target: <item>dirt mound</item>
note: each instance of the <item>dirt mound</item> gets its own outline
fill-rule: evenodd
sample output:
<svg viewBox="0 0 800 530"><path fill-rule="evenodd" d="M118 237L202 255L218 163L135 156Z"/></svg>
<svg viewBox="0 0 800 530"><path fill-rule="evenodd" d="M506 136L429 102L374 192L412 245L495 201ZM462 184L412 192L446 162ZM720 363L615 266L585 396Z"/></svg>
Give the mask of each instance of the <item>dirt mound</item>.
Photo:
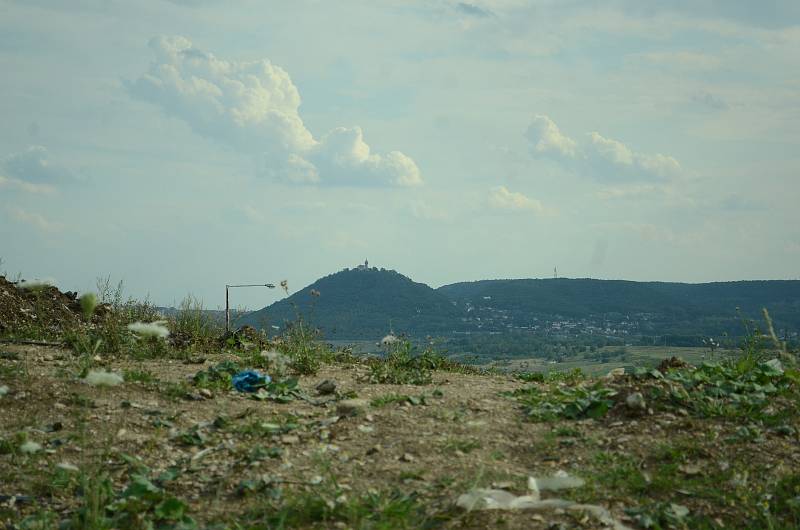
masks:
<svg viewBox="0 0 800 530"><path fill-rule="evenodd" d="M18 330L33 326L57 333L66 329L73 328L81 322L81 308L75 292L62 292L55 286L43 286L32 289L23 289L16 284L7 280L4 276L0 276L0 333L5 333L12 330Z"/></svg>

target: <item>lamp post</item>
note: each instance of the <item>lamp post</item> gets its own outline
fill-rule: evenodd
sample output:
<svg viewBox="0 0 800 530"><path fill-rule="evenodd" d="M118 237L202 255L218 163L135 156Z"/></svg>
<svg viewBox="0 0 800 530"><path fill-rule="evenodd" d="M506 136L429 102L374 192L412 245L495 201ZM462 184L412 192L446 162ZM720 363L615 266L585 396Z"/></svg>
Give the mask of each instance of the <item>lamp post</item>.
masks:
<svg viewBox="0 0 800 530"><path fill-rule="evenodd" d="M275 284L268 283L266 284L255 284L225 285L225 316L226 332L230 332L230 317L229 294L229 288L254 287L264 287L272 289L275 288Z"/></svg>

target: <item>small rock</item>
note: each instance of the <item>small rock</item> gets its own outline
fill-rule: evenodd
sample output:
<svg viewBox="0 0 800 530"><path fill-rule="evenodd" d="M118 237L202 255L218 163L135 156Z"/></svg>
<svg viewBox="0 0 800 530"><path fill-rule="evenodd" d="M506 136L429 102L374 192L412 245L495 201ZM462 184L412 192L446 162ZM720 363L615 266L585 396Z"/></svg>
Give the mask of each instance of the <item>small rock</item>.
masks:
<svg viewBox="0 0 800 530"><path fill-rule="evenodd" d="M412 454L408 453L404 453L400 458L399 460L405 462L414 462L416 459Z"/></svg>
<svg viewBox="0 0 800 530"><path fill-rule="evenodd" d="M356 416L364 414L368 406L368 402L363 399L347 399L349 400L344 400L338 403L337 409L337 413L342 416Z"/></svg>
<svg viewBox="0 0 800 530"><path fill-rule="evenodd" d="M210 390L206 388L203 388L199 390L199 394L204 397L208 399L209 399L213 398L213 394Z"/></svg>
<svg viewBox="0 0 800 530"><path fill-rule="evenodd" d="M380 445L374 445L367 450L366 454L369 455L373 455L380 452L382 450L381 449Z"/></svg>
<svg viewBox="0 0 800 530"><path fill-rule="evenodd" d="M646 403L643 396L640 392L635 392L628 395L625 402L628 408L634 410L646 410L647 408Z"/></svg>
<svg viewBox="0 0 800 530"><path fill-rule="evenodd" d="M335 392L337 385L335 381L327 379L319 383L315 387L317 391L320 395L327 395L332 394Z"/></svg>
<svg viewBox="0 0 800 530"><path fill-rule="evenodd" d="M0 385L0 397L2 397L9 393L9 387L4 385Z"/></svg>
<svg viewBox="0 0 800 530"><path fill-rule="evenodd" d="M300 438L296 435L282 435L281 438L282 443L290 445L292 445L296 444L300 442Z"/></svg>
<svg viewBox="0 0 800 530"><path fill-rule="evenodd" d="M360 432L367 434L374 432L374 427L362 424L357 427Z"/></svg>

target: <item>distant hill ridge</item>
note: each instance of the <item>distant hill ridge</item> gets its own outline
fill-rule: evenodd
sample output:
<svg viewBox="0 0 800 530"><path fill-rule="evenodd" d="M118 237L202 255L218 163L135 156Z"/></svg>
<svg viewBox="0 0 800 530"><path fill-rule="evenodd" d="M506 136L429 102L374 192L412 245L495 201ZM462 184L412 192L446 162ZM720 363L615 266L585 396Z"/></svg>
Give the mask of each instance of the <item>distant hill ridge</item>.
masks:
<svg viewBox="0 0 800 530"><path fill-rule="evenodd" d="M321 329L327 338L378 338L392 329L398 332L419 334L449 332L454 322L458 322L462 313L445 295L422 283L418 283L395 271L361 266L356 269L347 269L322 278L285 299L241 318L238 322L260 328L274 325L281 326L296 319L300 315L307 321ZM318 292L319 296L312 295L312 291Z"/></svg>
<svg viewBox="0 0 800 530"><path fill-rule="evenodd" d="M575 319L638 316L654 326L652 332L721 333L741 329L740 316L758 318L763 307L768 307L778 328L800 330L800 280L737 281L696 284L586 279L527 279L485 280L455 283L434 289L394 271L361 266L356 269L346 269L320 279L285 299L242 317L239 322L257 327L282 326L300 316L322 330L328 339L378 338L390 330L416 336L449 334L458 331L476 330L493 316L503 320L493 328L481 327L482 330L511 328L538 319L562 317Z"/></svg>

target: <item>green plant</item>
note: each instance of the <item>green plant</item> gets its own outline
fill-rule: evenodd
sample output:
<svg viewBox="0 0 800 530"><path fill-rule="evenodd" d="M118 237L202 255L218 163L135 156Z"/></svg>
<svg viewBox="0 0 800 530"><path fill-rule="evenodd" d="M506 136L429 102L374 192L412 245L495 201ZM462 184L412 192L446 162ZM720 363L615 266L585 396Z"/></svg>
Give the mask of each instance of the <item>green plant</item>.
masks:
<svg viewBox="0 0 800 530"><path fill-rule="evenodd" d="M432 365L430 357L416 356L412 355L412 346L409 341L405 340L392 345L386 359L374 359L370 361L370 373L368 377L368 382L383 384L403 384L424 385L432 383Z"/></svg>
<svg viewBox="0 0 800 530"><path fill-rule="evenodd" d="M288 326L278 346L279 351L285 354L291 359L290 368L299 375L312 375L317 373L322 362L333 362L335 356L328 346L319 340L319 331L311 327L300 318Z"/></svg>
<svg viewBox="0 0 800 530"><path fill-rule="evenodd" d="M89 292L84 294L80 297L79 302L83 316L86 321L90 320L97 306L98 302L97 296L93 293Z"/></svg>
<svg viewBox="0 0 800 530"><path fill-rule="evenodd" d="M143 369L138 370L125 370L123 375L126 382L152 383L157 381L157 379L153 373L153 372Z"/></svg>
<svg viewBox="0 0 800 530"><path fill-rule="evenodd" d="M610 398L616 395L616 391L604 386L601 381L590 385L583 385L572 387L553 386L543 389L536 386L529 387L505 394L517 400L522 406L527 416L534 421L551 421L564 418L568 419L597 418L604 416L614 403Z"/></svg>

